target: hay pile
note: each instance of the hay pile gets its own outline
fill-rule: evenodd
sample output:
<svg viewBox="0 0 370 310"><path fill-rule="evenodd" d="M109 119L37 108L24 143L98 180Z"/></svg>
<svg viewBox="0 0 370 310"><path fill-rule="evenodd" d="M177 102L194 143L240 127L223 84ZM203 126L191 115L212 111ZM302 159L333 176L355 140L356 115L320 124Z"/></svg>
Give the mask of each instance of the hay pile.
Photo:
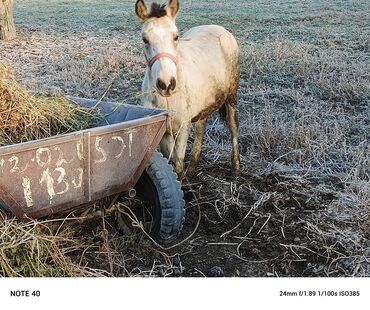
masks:
<svg viewBox="0 0 370 310"><path fill-rule="evenodd" d="M1 235L0 258L0 276L3 277L39 277L46 276L50 277L59 276L98 276L103 274L99 271L94 271L81 265L77 259L73 260L69 255L74 252L78 253L83 246L80 240L73 238L73 234L70 230L63 228L62 231L57 231L52 223L42 222L38 222L20 223L13 219L4 220L0 218L0 231Z"/></svg>
<svg viewBox="0 0 370 310"><path fill-rule="evenodd" d="M5 145L28 141L83 129L89 128L95 116L91 110L75 105L64 98L50 98L30 95L26 89L18 84L11 70L0 63L0 145Z"/></svg>
<svg viewBox="0 0 370 310"><path fill-rule="evenodd" d="M153 274L151 269L153 262L147 253L156 253L156 258L159 255L150 242L145 239L143 233L133 230L123 235L116 223L116 212L118 208L114 207L107 209L105 205L109 199L96 203L94 211L76 208L76 213L71 214L65 218L48 220L32 220L28 222L21 222L14 218L8 213L0 209L0 277L97 277L108 276L112 277ZM143 270L138 269L134 259L144 253L149 262ZM119 208L125 208L134 200L127 199L119 202Z"/></svg>

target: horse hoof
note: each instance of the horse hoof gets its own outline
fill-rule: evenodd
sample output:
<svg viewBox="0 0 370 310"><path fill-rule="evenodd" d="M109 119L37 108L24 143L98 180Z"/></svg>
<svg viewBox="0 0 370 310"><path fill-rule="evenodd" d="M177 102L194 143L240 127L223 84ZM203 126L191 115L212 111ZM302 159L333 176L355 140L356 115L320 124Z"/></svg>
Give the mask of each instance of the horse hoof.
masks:
<svg viewBox="0 0 370 310"><path fill-rule="evenodd" d="M175 169L177 168L174 169L178 176L178 178L181 182L185 177L185 173L183 169Z"/></svg>
<svg viewBox="0 0 370 310"><path fill-rule="evenodd" d="M232 176L236 177L240 175L240 169L232 169Z"/></svg>
<svg viewBox="0 0 370 310"><path fill-rule="evenodd" d="M196 172L196 167L192 166L189 166L187 170L186 175L190 176L194 176Z"/></svg>

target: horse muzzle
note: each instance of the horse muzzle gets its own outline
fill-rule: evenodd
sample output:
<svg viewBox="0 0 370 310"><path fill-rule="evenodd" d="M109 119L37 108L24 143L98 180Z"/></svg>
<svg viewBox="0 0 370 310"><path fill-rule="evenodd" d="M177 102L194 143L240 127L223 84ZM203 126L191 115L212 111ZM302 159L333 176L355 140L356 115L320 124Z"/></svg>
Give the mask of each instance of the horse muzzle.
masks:
<svg viewBox="0 0 370 310"><path fill-rule="evenodd" d="M155 86L157 92L163 97L170 97L174 92L176 88L177 82L175 77L171 77L168 81L168 77L164 79L163 77L159 77L156 81ZM164 52L160 52L151 59L148 62L148 66L149 70L152 70L153 65L159 60L162 58L166 58L172 60L176 67L177 65L177 58L173 55L169 53Z"/></svg>
<svg viewBox="0 0 370 310"><path fill-rule="evenodd" d="M170 82L165 83L162 79L158 78L157 80L156 87L157 91L161 96L166 97L170 97L174 92L176 88L176 80L173 76L170 80Z"/></svg>

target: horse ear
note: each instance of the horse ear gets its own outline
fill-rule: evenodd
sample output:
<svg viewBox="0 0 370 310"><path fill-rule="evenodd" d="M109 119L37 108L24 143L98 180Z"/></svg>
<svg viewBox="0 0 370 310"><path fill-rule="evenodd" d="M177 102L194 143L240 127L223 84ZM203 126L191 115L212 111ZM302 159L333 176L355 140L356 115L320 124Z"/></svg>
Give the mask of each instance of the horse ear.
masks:
<svg viewBox="0 0 370 310"><path fill-rule="evenodd" d="M142 22L146 20L149 13L147 8L143 0L138 0L136 1L135 10L136 14Z"/></svg>
<svg viewBox="0 0 370 310"><path fill-rule="evenodd" d="M169 2L167 6L167 15L172 18L175 19L176 19L178 12L180 7L179 2L178 0L169 0Z"/></svg>

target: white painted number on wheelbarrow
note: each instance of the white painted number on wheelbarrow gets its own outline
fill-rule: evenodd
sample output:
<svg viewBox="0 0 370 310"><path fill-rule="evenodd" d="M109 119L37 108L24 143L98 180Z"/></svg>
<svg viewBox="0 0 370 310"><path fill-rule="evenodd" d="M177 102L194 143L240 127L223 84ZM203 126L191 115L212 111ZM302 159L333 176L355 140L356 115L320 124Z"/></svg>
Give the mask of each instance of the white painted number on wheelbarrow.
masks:
<svg viewBox="0 0 370 310"><path fill-rule="evenodd" d="M56 163L56 167L53 171L46 167L52 163L51 149L45 148L40 148L36 150L36 156L31 161L35 160L39 167L46 169L42 173L39 184L45 184L49 198L49 203L52 204L53 200L56 195L62 195L68 192L73 185L73 189L82 188L84 171L81 167L76 169L73 178L68 181L66 177L66 173L65 169L61 167L64 164L69 164L77 158L73 155L69 160L65 158L62 150L57 145L52 149L58 153L58 158ZM32 197L31 182L30 178L26 176L22 178L23 192L27 207L31 207L35 204ZM107 153L101 145L103 138L101 137L96 137L95 142L95 149L98 154L97 159L95 159L95 163L103 163L107 161ZM122 157L127 146L122 136L112 136L109 140L118 142L120 146L113 158L118 159ZM28 164L22 169L19 166L19 157L13 156L7 160L12 165L10 172L13 173L17 172L22 173L27 170ZM79 160L83 160L83 143L81 139L77 144L77 156ZM133 134L131 131L128 135L128 148L129 156L132 157ZM3 172L5 162L3 158L0 161L0 172ZM56 176L57 173L57 178L55 179L52 175Z"/></svg>
<svg viewBox="0 0 370 310"><path fill-rule="evenodd" d="M95 163L104 163L107 159L107 155L105 151L101 146L100 148L100 143L102 140L102 138L100 137L96 137L95 143L95 147L96 151L100 153L101 154L101 158L95 160Z"/></svg>
<svg viewBox="0 0 370 310"><path fill-rule="evenodd" d="M49 198L49 203L52 204L53 198L57 195L62 195L66 193L70 190L70 184L66 178L66 172L64 168L59 167L55 169L54 168L53 173L59 173L59 177L55 181L48 167L45 171L43 171L41 179L39 180L39 184L46 184L47 191ZM24 193L24 197L26 201L27 207L32 207L34 204L32 196L31 185L31 180L27 177L23 177L23 181L22 184ZM74 189L81 188L83 183L83 176L84 170L81 168L77 168L78 175L74 177L71 181ZM61 190L57 192L56 191L59 187ZM64 187L61 187L63 183Z"/></svg>
<svg viewBox="0 0 370 310"><path fill-rule="evenodd" d="M77 169L79 173L78 178L78 180L76 180L76 177L73 178L72 183L75 189L77 189L82 187L83 177L84 170L81 168L79 168Z"/></svg>
<svg viewBox="0 0 370 310"><path fill-rule="evenodd" d="M130 131L129 136L129 157L133 156L132 155L132 147L133 139L133 135Z"/></svg>
<svg viewBox="0 0 370 310"><path fill-rule="evenodd" d="M96 151L100 154L100 158L96 159L95 158L95 163L103 163L107 161L107 154L106 152L101 145L101 141L104 139L101 137L96 137L95 142L95 147ZM111 140L119 142L121 145L121 147L117 155L114 156L115 160L121 158L126 148L127 147L123 137L119 136L114 136L110 138ZM133 135L131 131L128 135L128 145L129 157L133 156L132 155L132 154Z"/></svg>
<svg viewBox="0 0 370 310"><path fill-rule="evenodd" d="M12 157L8 159L9 163L14 163L12 169L11 167L10 173L14 173L17 172L22 173L26 171L28 167L28 162L25 167L24 169L23 167L22 171L18 166L19 162L19 158L16 156L12 156Z"/></svg>
<svg viewBox="0 0 370 310"><path fill-rule="evenodd" d="M1 172L2 175L4 172L4 164L5 162L3 158L2 158L0 162Z"/></svg>
<svg viewBox="0 0 370 310"><path fill-rule="evenodd" d="M68 182L66 181L65 177L66 173L64 168L59 167L54 170L54 172L59 172L60 174L57 180L57 186L62 183L65 185L64 191L63 189L55 194L61 195L67 192L68 192L70 186Z"/></svg>
<svg viewBox="0 0 370 310"><path fill-rule="evenodd" d="M117 159L119 159L122 155L124 151L125 147L126 149L126 144L124 142L123 138L119 136L114 136L110 139L118 141L122 144L121 149L119 154L114 157Z"/></svg>
<svg viewBox="0 0 370 310"><path fill-rule="evenodd" d="M52 200L55 195L54 184L54 180L51 175L48 167L46 170L44 170L41 178L39 182L41 184L45 182L47 187L47 191L49 196L49 200L51 204L52 202Z"/></svg>
<svg viewBox="0 0 370 310"><path fill-rule="evenodd" d="M62 195L68 192L70 188L70 184L68 182L65 177L66 173L64 168L59 167L53 170L54 173L59 173L59 175L57 179L55 185L55 181L50 172L48 167L46 170L44 170L41 178L39 182L40 184L45 183L46 183L50 203L52 203L52 201L55 195ZM64 184L64 188L61 190L57 192L55 192L55 188L62 184Z"/></svg>
<svg viewBox="0 0 370 310"><path fill-rule="evenodd" d="M51 160L51 154L50 149L46 148L38 148L36 152L36 160L37 164L41 167L45 167L46 165L50 164ZM46 155L46 161L42 159L44 152Z"/></svg>
<svg viewBox="0 0 370 310"><path fill-rule="evenodd" d="M24 196L26 201L27 207L32 207L34 204L32 197L31 187L30 180L28 177L23 177L23 181L22 184L24 191Z"/></svg>

